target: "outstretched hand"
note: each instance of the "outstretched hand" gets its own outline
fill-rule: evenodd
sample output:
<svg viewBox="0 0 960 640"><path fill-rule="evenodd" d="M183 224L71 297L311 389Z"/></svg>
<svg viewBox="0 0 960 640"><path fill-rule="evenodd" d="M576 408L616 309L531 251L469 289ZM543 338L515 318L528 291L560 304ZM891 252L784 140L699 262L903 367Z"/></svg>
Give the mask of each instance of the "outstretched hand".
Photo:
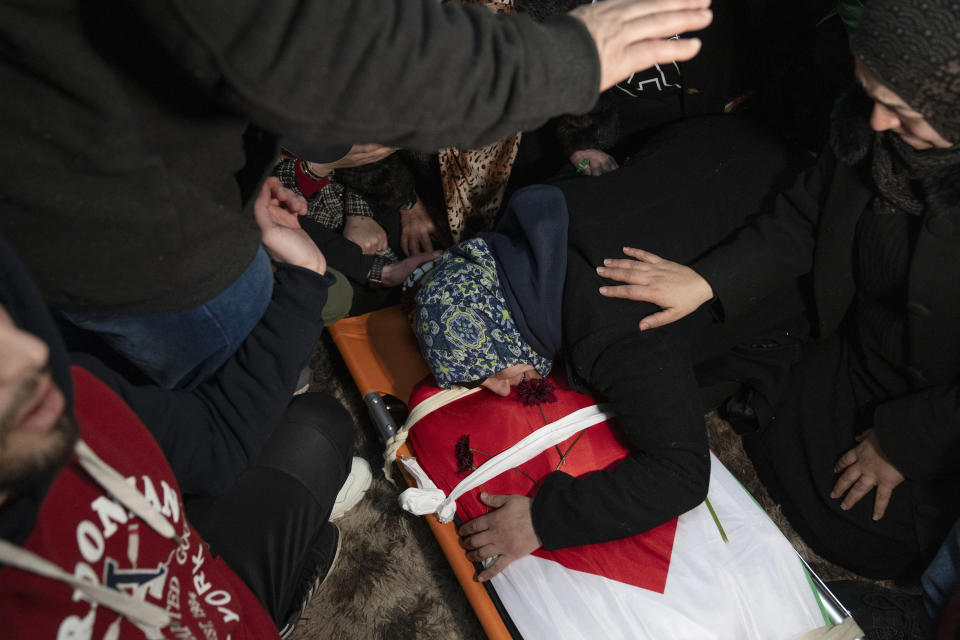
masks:
<svg viewBox="0 0 960 640"><path fill-rule="evenodd" d="M597 273L606 278L627 284L600 287L599 292L605 296L654 303L663 310L644 317L639 324L641 331L665 325L683 318L714 297L710 284L691 268L662 258L652 253L638 249L625 247L622 252L633 259L604 259L604 266L597 267Z"/></svg>
<svg viewBox="0 0 960 640"><path fill-rule="evenodd" d="M466 557L472 561L481 563L490 558L495 558L494 562L488 566L477 575L476 579L481 582L491 579L514 561L528 554L543 545L534 530L531 513L532 499L516 494L511 495L489 494L481 491L480 498L482 503L493 508L491 512L473 519L459 528L460 545L467 551Z"/></svg>
<svg viewBox="0 0 960 640"><path fill-rule="evenodd" d="M414 270L422 264L431 260L438 258L442 255L443 251L436 251L428 253L422 253L415 255L409 257L396 263L386 265L382 268L381 279L381 283L383 287L392 287L401 285Z"/></svg>
<svg viewBox="0 0 960 640"><path fill-rule="evenodd" d="M713 15L709 8L710 0L607 0L578 7L569 13L584 23L593 38L598 51L601 69L600 91L604 91L638 71L660 64L691 59L700 51L701 41L695 38L665 39L683 33L702 29L709 25Z"/></svg>
<svg viewBox="0 0 960 640"><path fill-rule="evenodd" d="M834 468L834 473L841 473L830 494L831 498L837 499L846 494L841 503L841 509L848 510L875 487L876 491L873 513L873 520L880 520L884 515L895 487L904 481L904 476L900 472L886 457L873 430L869 429L857 437L859 444L841 456Z"/></svg>
<svg viewBox="0 0 960 640"><path fill-rule="evenodd" d="M326 269L326 262L322 253L310 237L300 226L297 217L306 213L307 207L305 199L291 190L283 186L277 177L271 175L264 183L254 203L254 217L261 231L262 243L272 260L310 269L323 276Z"/></svg>

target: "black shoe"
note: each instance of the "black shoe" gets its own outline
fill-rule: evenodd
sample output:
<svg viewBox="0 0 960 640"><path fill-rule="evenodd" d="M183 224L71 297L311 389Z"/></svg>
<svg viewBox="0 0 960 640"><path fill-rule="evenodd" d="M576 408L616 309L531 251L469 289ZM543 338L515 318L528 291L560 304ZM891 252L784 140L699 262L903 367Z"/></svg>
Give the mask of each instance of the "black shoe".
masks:
<svg viewBox="0 0 960 640"><path fill-rule="evenodd" d="M827 587L851 612L853 617L865 634L866 640L928 640L932 638L935 628L927 614L920 596L885 588L865 581L843 580L826 583Z"/></svg>
<svg viewBox="0 0 960 640"><path fill-rule="evenodd" d="M303 615L306 608L312 598L319 590L332 570L337 560L341 545L340 529L333 522L327 522L321 531L311 552L312 556L311 561L306 563L307 569L302 580L301 595L299 599L295 600L297 603L286 617L285 622L279 629L279 636L285 640L292 634Z"/></svg>

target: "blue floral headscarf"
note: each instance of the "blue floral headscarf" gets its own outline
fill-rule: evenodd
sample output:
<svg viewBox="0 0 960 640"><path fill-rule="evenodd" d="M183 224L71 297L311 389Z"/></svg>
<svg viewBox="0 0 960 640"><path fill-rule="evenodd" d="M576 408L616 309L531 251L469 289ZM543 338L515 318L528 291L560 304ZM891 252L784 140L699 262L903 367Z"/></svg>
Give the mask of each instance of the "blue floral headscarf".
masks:
<svg viewBox="0 0 960 640"><path fill-rule="evenodd" d="M497 273L495 260L486 243L477 237L454 246L438 260L435 268L425 276L425 281L416 296L416 309L413 320L413 328L424 356L440 387L447 388L454 384L480 381L506 368L520 364L532 364L542 376L549 373L552 362L539 354L522 338L507 305Z"/></svg>

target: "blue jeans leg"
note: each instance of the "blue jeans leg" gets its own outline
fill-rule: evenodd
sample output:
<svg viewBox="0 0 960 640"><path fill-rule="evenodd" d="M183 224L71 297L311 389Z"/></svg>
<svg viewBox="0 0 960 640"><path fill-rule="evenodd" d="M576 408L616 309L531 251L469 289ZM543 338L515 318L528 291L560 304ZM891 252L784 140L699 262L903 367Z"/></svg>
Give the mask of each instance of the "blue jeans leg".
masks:
<svg viewBox="0 0 960 640"><path fill-rule="evenodd" d="M931 563L921 577L924 604L931 619L938 620L943 609L960 585L957 574L960 569L960 521L958 521L951 530Z"/></svg>
<svg viewBox="0 0 960 640"><path fill-rule="evenodd" d="M170 313L135 315L107 315L83 312L63 312L65 317L79 327L96 333L116 351L132 362L159 385L168 388L191 389L214 373L234 353L263 315L272 296L273 276L269 258L261 247L250 264L237 280L211 300L195 308Z"/></svg>

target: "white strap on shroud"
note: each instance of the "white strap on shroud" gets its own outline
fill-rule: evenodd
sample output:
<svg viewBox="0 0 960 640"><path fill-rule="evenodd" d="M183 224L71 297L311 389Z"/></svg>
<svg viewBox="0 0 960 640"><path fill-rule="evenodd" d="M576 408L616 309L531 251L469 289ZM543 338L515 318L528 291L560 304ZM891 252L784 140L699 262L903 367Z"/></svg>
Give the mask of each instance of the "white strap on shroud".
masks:
<svg viewBox="0 0 960 640"><path fill-rule="evenodd" d="M428 478L414 458L401 459L404 465L417 481L419 487L406 489L399 497L400 506L405 510L416 515L437 514L439 522L450 522L456 513L456 500L462 495L510 469L517 467L549 448L566 440L577 433L589 427L612 418L614 414L603 405L594 405L576 411L535 431L504 451L491 458L462 480L447 496Z"/></svg>

